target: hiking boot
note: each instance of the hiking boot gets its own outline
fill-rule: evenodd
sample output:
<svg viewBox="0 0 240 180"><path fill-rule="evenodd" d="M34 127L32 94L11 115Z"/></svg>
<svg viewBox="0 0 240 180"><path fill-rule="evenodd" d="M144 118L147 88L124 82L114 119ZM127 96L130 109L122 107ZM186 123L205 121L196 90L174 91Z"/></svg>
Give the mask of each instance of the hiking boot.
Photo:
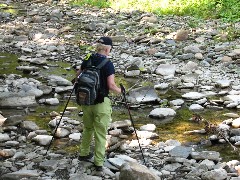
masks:
<svg viewBox="0 0 240 180"><path fill-rule="evenodd" d="M101 166L94 165L96 171L103 171L103 167Z"/></svg>
<svg viewBox="0 0 240 180"><path fill-rule="evenodd" d="M90 160L93 156L93 153L89 153L89 155L85 156L79 156L78 159L80 161L86 161Z"/></svg>

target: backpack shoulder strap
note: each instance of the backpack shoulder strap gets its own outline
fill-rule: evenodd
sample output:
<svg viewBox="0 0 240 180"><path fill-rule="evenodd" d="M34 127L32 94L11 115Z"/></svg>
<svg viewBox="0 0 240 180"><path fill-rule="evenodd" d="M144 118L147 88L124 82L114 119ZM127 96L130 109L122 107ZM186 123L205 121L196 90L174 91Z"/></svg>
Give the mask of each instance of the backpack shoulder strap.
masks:
<svg viewBox="0 0 240 180"><path fill-rule="evenodd" d="M101 69L108 61L106 58L103 60L102 61L97 67L97 69Z"/></svg>
<svg viewBox="0 0 240 180"><path fill-rule="evenodd" d="M86 68L88 68L92 66L92 54L88 53L84 59L84 61L87 61L86 66Z"/></svg>

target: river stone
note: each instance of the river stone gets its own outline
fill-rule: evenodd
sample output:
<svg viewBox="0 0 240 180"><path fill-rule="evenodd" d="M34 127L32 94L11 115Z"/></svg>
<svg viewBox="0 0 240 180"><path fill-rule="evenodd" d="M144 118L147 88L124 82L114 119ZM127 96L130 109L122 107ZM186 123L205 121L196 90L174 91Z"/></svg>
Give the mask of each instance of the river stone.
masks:
<svg viewBox="0 0 240 180"><path fill-rule="evenodd" d="M176 66L171 64L162 64L158 66L155 73L159 75L166 76L172 75L174 76L176 70Z"/></svg>
<svg viewBox="0 0 240 180"><path fill-rule="evenodd" d="M190 45L188 46L187 46L183 48L185 54L186 53L195 53L193 54L200 53L201 52L200 48L196 45Z"/></svg>
<svg viewBox="0 0 240 180"><path fill-rule="evenodd" d="M12 158L12 159L16 160L17 159L22 159L26 157L24 156L26 156L24 152L18 152L20 151L16 152Z"/></svg>
<svg viewBox="0 0 240 180"><path fill-rule="evenodd" d="M192 148L190 147L181 146L177 146L175 147L169 151L169 155L171 155L173 157L177 157L188 158L191 152L192 152Z"/></svg>
<svg viewBox="0 0 240 180"><path fill-rule="evenodd" d="M225 80L220 80L216 81L216 85L219 87L224 88L229 87L231 85L231 81L230 80L224 79Z"/></svg>
<svg viewBox="0 0 240 180"><path fill-rule="evenodd" d="M186 178L189 179L195 180L195 179L199 180L197 179L201 180L202 179L198 177L201 176L203 173L208 171L208 167L204 164L201 165L196 166L198 167L193 167L189 173L187 174Z"/></svg>
<svg viewBox="0 0 240 180"><path fill-rule="evenodd" d="M48 98L50 99L46 99L45 102L46 104L53 105L58 105L59 104L59 100L56 98Z"/></svg>
<svg viewBox="0 0 240 180"><path fill-rule="evenodd" d="M167 171L174 172L183 165L179 164L181 163L173 163L165 165L164 165L162 169Z"/></svg>
<svg viewBox="0 0 240 180"><path fill-rule="evenodd" d="M22 87L21 91L25 92L24 93L24 94L31 95L35 96L37 98L42 96L43 95L43 91L31 85L23 84Z"/></svg>
<svg viewBox="0 0 240 180"><path fill-rule="evenodd" d="M190 111L198 112L199 111L203 111L204 109L205 108L198 104L192 104L189 108Z"/></svg>
<svg viewBox="0 0 240 180"><path fill-rule="evenodd" d="M127 97L127 101L131 103L142 103L158 101L158 95L157 95L155 90L154 87L150 86L152 87L142 87L134 89L130 91L129 90L129 95Z"/></svg>
<svg viewBox="0 0 240 180"><path fill-rule="evenodd" d="M0 142L3 142L11 140L10 139L9 135L7 134L0 133Z"/></svg>
<svg viewBox="0 0 240 180"><path fill-rule="evenodd" d="M0 113L0 128L4 123L6 119L7 121L7 118L4 118Z"/></svg>
<svg viewBox="0 0 240 180"><path fill-rule="evenodd" d="M6 141L5 144L5 146L10 147L18 147L19 146L19 142L17 141Z"/></svg>
<svg viewBox="0 0 240 180"><path fill-rule="evenodd" d="M161 90L168 89L169 85L168 83L161 83L156 85L153 87L157 90Z"/></svg>
<svg viewBox="0 0 240 180"><path fill-rule="evenodd" d="M210 170L214 169L215 163L214 162L207 159L203 160L200 164L201 166L201 164L205 164L208 168L208 170Z"/></svg>
<svg viewBox="0 0 240 180"><path fill-rule="evenodd" d="M129 162L137 162L137 160L130 157L126 155L117 155L113 158L112 158L107 159L109 162L118 168L120 168L124 163Z"/></svg>
<svg viewBox="0 0 240 180"><path fill-rule="evenodd" d="M20 170L15 172L4 174L2 177L3 180L13 180L28 179L35 179L39 177L41 175L36 171L38 170Z"/></svg>
<svg viewBox="0 0 240 180"><path fill-rule="evenodd" d="M157 138L160 136L156 133L155 133L147 131L137 131L137 134L139 138L147 139L151 138L150 139L154 138L152 139Z"/></svg>
<svg viewBox="0 0 240 180"><path fill-rule="evenodd" d="M55 92L58 93L60 93L74 89L73 88L72 84L71 86L59 86L55 88Z"/></svg>
<svg viewBox="0 0 240 180"><path fill-rule="evenodd" d="M108 131L109 135L115 136L119 136L123 134L123 130L121 129L115 129Z"/></svg>
<svg viewBox="0 0 240 180"><path fill-rule="evenodd" d="M56 137L58 138L62 138L68 136L70 133L70 131L65 128L57 128L57 130L55 134ZM52 134L56 131L54 129Z"/></svg>
<svg viewBox="0 0 240 180"><path fill-rule="evenodd" d="M52 76L48 76L49 81L48 84L48 85L53 86L57 85L58 86L72 86L72 82L71 82L68 80L61 77L62 76L50 75Z"/></svg>
<svg viewBox="0 0 240 180"><path fill-rule="evenodd" d="M81 133L73 133L69 135L69 138L75 140L73 141L78 141L79 142L81 138Z"/></svg>
<svg viewBox="0 0 240 180"><path fill-rule="evenodd" d="M149 146L152 142L152 140L143 138L141 138L141 140L140 138L138 143L138 140L132 140L131 141L128 146L131 147L136 147L134 148L139 147L139 143L140 143L140 145L145 147Z"/></svg>
<svg viewBox="0 0 240 180"><path fill-rule="evenodd" d="M236 128L238 129L231 129L230 131L230 135L233 136L240 136L240 128Z"/></svg>
<svg viewBox="0 0 240 180"><path fill-rule="evenodd" d="M1 150L0 151L0 157L9 158L14 156L16 152L16 149L3 149Z"/></svg>
<svg viewBox="0 0 240 180"><path fill-rule="evenodd" d="M26 72L30 73L32 70L34 72L38 70L39 68L35 66L20 66L16 67L16 69L22 71L26 73Z"/></svg>
<svg viewBox="0 0 240 180"><path fill-rule="evenodd" d="M40 85L39 84L38 89L42 91L44 95L50 94L52 91L52 87L50 86L44 85Z"/></svg>
<svg viewBox="0 0 240 180"><path fill-rule="evenodd" d="M201 93L195 92L188 92L190 93L186 93L181 96L184 98L193 100L197 100L205 97L205 95Z"/></svg>
<svg viewBox="0 0 240 180"><path fill-rule="evenodd" d="M172 106L182 106L180 105L184 104L184 100L180 99L174 99L176 100L169 101L169 104Z"/></svg>
<svg viewBox="0 0 240 180"><path fill-rule="evenodd" d="M51 171L57 168L57 167L59 163L59 161L57 160L47 160L45 161L44 161L39 164L39 167L43 170Z"/></svg>
<svg viewBox="0 0 240 180"><path fill-rule="evenodd" d="M226 179L228 175L227 176L227 171L225 169L219 168L221 169L216 169L206 172L204 172L201 176L202 179L205 180L224 180Z"/></svg>
<svg viewBox="0 0 240 180"><path fill-rule="evenodd" d="M200 152L192 152L191 155L192 158L198 160L202 160L207 159L215 161L219 161L220 159L220 153L215 151L204 151Z"/></svg>
<svg viewBox="0 0 240 180"><path fill-rule="evenodd" d="M14 115L9 117L8 117L6 121L5 119L4 126L16 126L20 124L24 121L24 116L20 115Z"/></svg>
<svg viewBox="0 0 240 180"><path fill-rule="evenodd" d="M142 131L148 131L152 132L156 130L156 125L154 124L147 124L140 127L141 132Z"/></svg>
<svg viewBox="0 0 240 180"><path fill-rule="evenodd" d="M80 179L85 180L102 180L102 177L99 177L85 174L81 173L77 174L70 174L70 176L69 180L82 180Z"/></svg>
<svg viewBox="0 0 240 180"><path fill-rule="evenodd" d="M203 54L201 53L196 53L195 56L196 59L200 60L204 59Z"/></svg>
<svg viewBox="0 0 240 180"><path fill-rule="evenodd" d="M190 61L180 69L184 72L190 72L188 73L195 71L197 68L198 70L199 65L197 63ZM189 74L192 80L193 79L194 79L196 83L196 80L195 79L199 76L197 74L191 73L193 74ZM188 82L190 81L186 81L184 82ZM190 82L192 82L191 80Z"/></svg>
<svg viewBox="0 0 240 180"><path fill-rule="evenodd" d="M124 163L120 169L119 180L135 180L139 179L154 180L161 180L159 179L161 178L156 175L145 166L141 165L136 162L127 162L129 163Z"/></svg>
<svg viewBox="0 0 240 180"><path fill-rule="evenodd" d="M45 135L38 135L31 140L34 141L38 143L40 144L38 145L44 145L42 146L49 145L50 141L51 143L52 137L53 136Z"/></svg>
<svg viewBox="0 0 240 180"><path fill-rule="evenodd" d="M156 108L150 112L149 117L153 118L162 119L169 117L172 117L176 115L176 113L173 109L169 108Z"/></svg>
<svg viewBox="0 0 240 180"><path fill-rule="evenodd" d="M29 95L31 96L19 96L16 94L11 94L11 96L5 97L0 97L0 107L19 107L17 106L23 107L36 106L37 104L35 97L36 96Z"/></svg>
<svg viewBox="0 0 240 180"><path fill-rule="evenodd" d="M240 136L232 136L230 139L231 142L236 142L240 141Z"/></svg>
<svg viewBox="0 0 240 180"><path fill-rule="evenodd" d="M33 130L38 130L39 128L35 122L29 121L23 121L20 126L22 126L20 127L25 129L35 131Z"/></svg>
<svg viewBox="0 0 240 180"><path fill-rule="evenodd" d="M179 141L170 139L166 141L165 144L167 146L181 146L181 143Z"/></svg>
<svg viewBox="0 0 240 180"><path fill-rule="evenodd" d="M224 96L223 99L225 101L239 102L240 102L240 95L226 95L228 96Z"/></svg>
<svg viewBox="0 0 240 180"><path fill-rule="evenodd" d="M234 119L232 122L232 126L235 128L239 128L240 126L240 118L236 118L238 119Z"/></svg>
<svg viewBox="0 0 240 180"><path fill-rule="evenodd" d="M233 52L234 54L239 55L240 55L240 49L234 49Z"/></svg>
<svg viewBox="0 0 240 180"><path fill-rule="evenodd" d="M132 125L131 120L124 120L122 121L117 121L113 122L110 124L110 128L121 128L128 127Z"/></svg>

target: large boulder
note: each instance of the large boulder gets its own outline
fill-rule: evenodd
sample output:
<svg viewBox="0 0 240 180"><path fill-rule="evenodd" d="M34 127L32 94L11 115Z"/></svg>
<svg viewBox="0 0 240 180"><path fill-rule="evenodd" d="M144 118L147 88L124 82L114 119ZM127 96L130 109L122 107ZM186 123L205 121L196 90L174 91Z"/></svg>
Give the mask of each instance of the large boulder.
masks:
<svg viewBox="0 0 240 180"><path fill-rule="evenodd" d="M139 164L135 162L127 162L129 163L124 163L121 167L120 171L119 180L139 180L143 179L150 180L160 180L160 177L159 177L152 172L145 166Z"/></svg>
<svg viewBox="0 0 240 180"><path fill-rule="evenodd" d="M155 87L142 87L134 89L130 91L129 90L129 95L127 97L127 101L131 103L141 103L154 102L159 100L158 94L157 96L155 89L153 88Z"/></svg>
<svg viewBox="0 0 240 180"><path fill-rule="evenodd" d="M3 92L1 96L0 94L0 107L9 108L19 107L23 107L36 106L37 104L36 100L34 95L24 96L19 95L21 94L17 94L9 93L8 95L4 93ZM4 94L6 95L3 95Z"/></svg>

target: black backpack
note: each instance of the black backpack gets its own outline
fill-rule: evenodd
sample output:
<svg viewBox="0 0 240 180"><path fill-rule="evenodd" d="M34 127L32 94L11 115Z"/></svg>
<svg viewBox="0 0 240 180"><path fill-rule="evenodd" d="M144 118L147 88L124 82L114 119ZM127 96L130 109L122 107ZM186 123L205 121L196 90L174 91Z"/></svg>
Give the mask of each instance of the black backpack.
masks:
<svg viewBox="0 0 240 180"><path fill-rule="evenodd" d="M77 82L75 85L75 91L77 104L82 105L94 105L98 103L100 103L104 101L104 97L101 94L102 89L102 85L100 83L102 82L100 78L100 72L101 68L109 61L106 59L105 59L97 66L93 66L91 60L91 58L89 58L88 61L86 68L83 69L83 70L78 77Z"/></svg>

